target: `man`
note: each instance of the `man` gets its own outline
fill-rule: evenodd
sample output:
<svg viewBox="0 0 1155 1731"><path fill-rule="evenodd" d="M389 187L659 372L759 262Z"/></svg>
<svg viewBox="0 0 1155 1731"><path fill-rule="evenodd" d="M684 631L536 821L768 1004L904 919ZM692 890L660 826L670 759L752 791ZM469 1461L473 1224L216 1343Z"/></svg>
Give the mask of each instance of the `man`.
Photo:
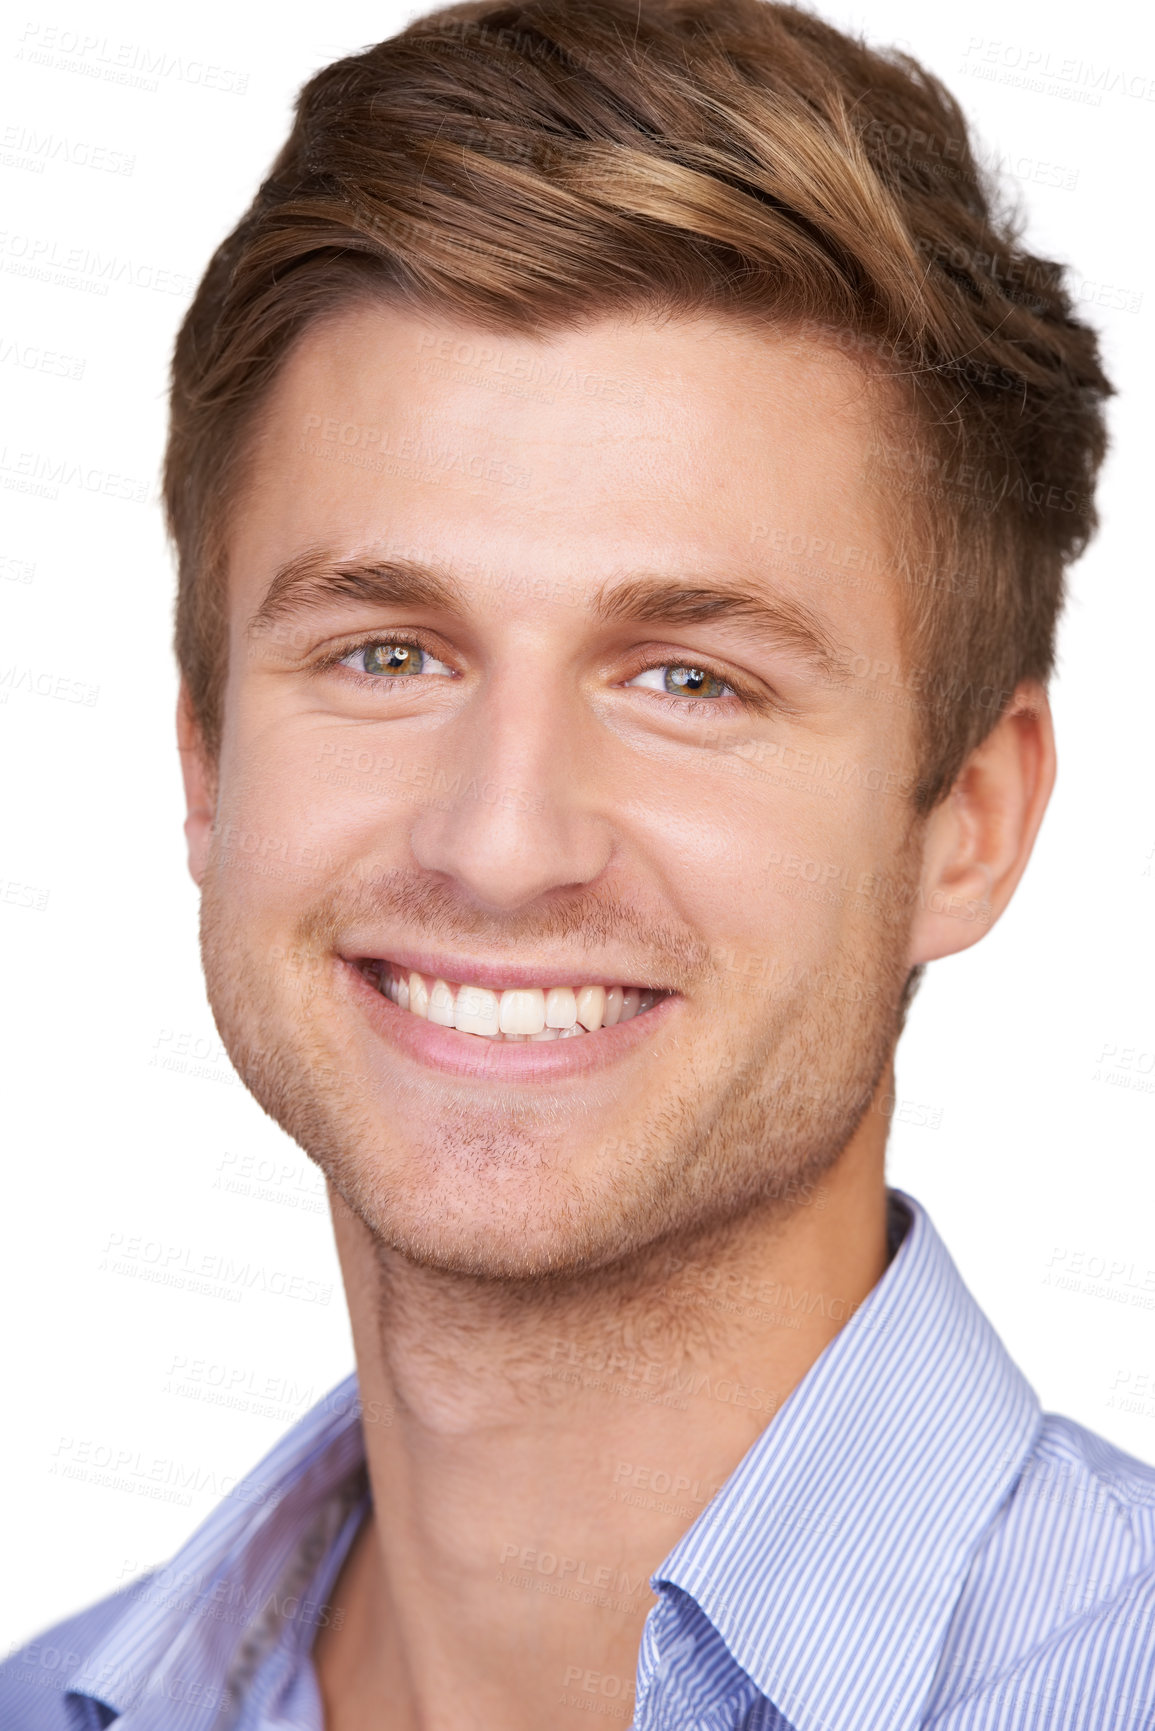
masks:
<svg viewBox="0 0 1155 1731"><path fill-rule="evenodd" d="M1003 912L1025 868L1055 777L1046 689L1065 566L1090 535L1107 381L1054 265L1024 254L988 206L952 99L911 62L872 53L804 13L755 0L480 3L439 12L312 79L272 175L201 283L176 353L166 495L180 562L181 749L208 990L221 1035L247 1087L326 1173L354 1332L358 1374L305 1419L167 1566L22 1650L0 1672L2 1725L519 1731L605 1719L650 1731L1155 1726L1155 1472L1040 1405L967 1292L923 1209L884 1183L895 1040L924 965L972 945Z"/></svg>

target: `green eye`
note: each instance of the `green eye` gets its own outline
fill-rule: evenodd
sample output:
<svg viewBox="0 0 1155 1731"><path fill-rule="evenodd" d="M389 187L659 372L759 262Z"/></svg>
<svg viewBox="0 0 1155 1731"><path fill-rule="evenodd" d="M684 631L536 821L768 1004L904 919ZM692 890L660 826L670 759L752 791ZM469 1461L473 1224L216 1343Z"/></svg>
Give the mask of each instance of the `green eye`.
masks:
<svg viewBox="0 0 1155 1731"><path fill-rule="evenodd" d="M425 654L417 645L396 643L374 643L364 647L362 654L362 667L367 674L404 675L415 674L421 671Z"/></svg>
<svg viewBox="0 0 1155 1731"><path fill-rule="evenodd" d="M704 695L712 697L724 694L728 689L725 683L707 670L688 666L672 665L665 669L664 689L669 693L695 696Z"/></svg>

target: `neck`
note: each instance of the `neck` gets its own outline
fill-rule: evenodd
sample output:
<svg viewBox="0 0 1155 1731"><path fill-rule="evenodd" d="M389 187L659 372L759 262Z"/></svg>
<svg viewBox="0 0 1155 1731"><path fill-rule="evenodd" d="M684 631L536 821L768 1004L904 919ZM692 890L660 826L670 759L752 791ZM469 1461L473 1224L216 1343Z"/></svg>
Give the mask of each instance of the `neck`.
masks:
<svg viewBox="0 0 1155 1731"><path fill-rule="evenodd" d="M766 1207L687 1242L656 1246L628 1266L533 1290L497 1287L416 1267L377 1245L363 1222L331 1191L334 1224L352 1321L374 1513L357 1539L332 1597L346 1617L324 1631L314 1654L329 1731L352 1731L371 1722L386 1731L491 1731L586 1723L581 1680L598 1673L600 1694L628 1724L641 1628L654 1601L648 1579L882 1274L887 1262L884 1160L887 1119L879 1107L894 1084L888 1064L870 1109L832 1169L784 1206Z"/></svg>

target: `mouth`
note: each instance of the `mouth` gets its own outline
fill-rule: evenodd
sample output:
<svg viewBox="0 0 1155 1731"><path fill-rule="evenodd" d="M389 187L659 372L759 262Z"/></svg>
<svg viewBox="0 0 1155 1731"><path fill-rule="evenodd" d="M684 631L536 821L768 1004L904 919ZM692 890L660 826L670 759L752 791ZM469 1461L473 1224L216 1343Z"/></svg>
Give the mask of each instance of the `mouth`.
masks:
<svg viewBox="0 0 1155 1731"><path fill-rule="evenodd" d="M586 1038L650 1014L675 992L625 982L607 985L599 983L521 985L506 987L452 981L424 974L387 959L366 957L356 958L354 966L369 985L407 1016L494 1044L542 1044Z"/></svg>

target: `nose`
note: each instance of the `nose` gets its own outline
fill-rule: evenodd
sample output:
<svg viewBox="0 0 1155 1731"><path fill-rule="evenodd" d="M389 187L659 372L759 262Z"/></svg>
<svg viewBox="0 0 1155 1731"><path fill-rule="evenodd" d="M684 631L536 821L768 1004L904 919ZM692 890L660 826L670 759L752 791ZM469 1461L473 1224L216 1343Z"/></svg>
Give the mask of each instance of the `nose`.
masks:
<svg viewBox="0 0 1155 1731"><path fill-rule="evenodd" d="M418 808L410 834L413 856L422 868L449 878L480 907L505 913L525 908L551 892L587 886L603 872L614 851L611 778L592 717L582 715L580 700L559 695L557 681L525 681L524 666L520 674L495 681L447 726L438 755L436 803Z"/></svg>

